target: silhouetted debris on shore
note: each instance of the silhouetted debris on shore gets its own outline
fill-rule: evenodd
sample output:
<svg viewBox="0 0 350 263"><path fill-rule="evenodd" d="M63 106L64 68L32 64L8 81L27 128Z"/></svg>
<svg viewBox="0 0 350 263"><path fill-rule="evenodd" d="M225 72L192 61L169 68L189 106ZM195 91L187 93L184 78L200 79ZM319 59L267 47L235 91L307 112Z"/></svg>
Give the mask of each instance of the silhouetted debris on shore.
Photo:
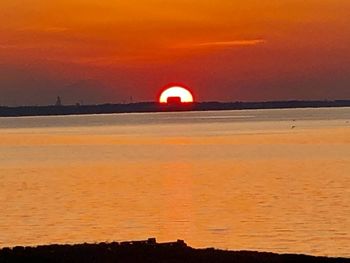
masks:
<svg viewBox="0 0 350 263"><path fill-rule="evenodd" d="M328 262L345 262L350 263L350 259L338 258L315 257L303 255L290 255L292 254L280 255L271 253L267 253L243 251L238 252L217 250L212 248L206 249L194 249L186 245L184 241L178 240L177 242L165 243L158 243L152 238L145 241L141 241L104 243L96 244L64 245L52 245L35 247L26 247L4 248L0 250L0 263L32 263L49 262L60 263L79 262L90 263L94 262L98 263L121 262L168 262L172 263L183 262L236 262L243 263L270 262L274 263L281 262L288 262L292 263L307 262L315 263Z"/></svg>
<svg viewBox="0 0 350 263"><path fill-rule="evenodd" d="M337 100L335 101L283 101L261 102L226 102L228 103L216 102L186 103L182 104L175 103L165 104L160 104L156 102L148 102L125 104L112 104L90 105L73 105L33 106L9 107L0 107L0 117L31 116L58 115L100 114L119 113L146 112L179 111L197 111L220 110L232 110L255 109L273 109L296 108L310 108L333 107L350 107L350 100Z"/></svg>

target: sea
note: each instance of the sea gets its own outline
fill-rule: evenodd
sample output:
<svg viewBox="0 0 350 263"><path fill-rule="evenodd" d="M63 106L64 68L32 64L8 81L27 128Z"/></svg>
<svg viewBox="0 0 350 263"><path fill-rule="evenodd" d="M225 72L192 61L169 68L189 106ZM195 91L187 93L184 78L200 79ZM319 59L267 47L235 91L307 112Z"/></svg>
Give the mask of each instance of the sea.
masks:
<svg viewBox="0 0 350 263"><path fill-rule="evenodd" d="M182 240L194 248L214 247L223 249L265 251L281 253L298 253L323 256L350 257L350 108L297 109L143 113L98 115L0 118L0 247L31 246L46 244L63 244L88 243L146 239L153 236L160 242Z"/></svg>

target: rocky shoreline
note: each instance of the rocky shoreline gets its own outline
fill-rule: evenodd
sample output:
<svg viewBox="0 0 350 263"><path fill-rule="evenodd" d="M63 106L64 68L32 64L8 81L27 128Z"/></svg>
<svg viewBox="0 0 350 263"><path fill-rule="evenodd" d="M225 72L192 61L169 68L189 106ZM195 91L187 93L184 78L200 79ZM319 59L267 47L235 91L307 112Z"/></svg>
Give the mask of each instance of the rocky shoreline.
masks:
<svg viewBox="0 0 350 263"><path fill-rule="evenodd" d="M271 253L247 251L230 251L218 250L213 248L201 249L195 249L188 246L184 241L180 240L176 242L164 243L157 243L154 237L144 241L116 242L109 243L66 245L50 245L34 247L22 247L6 248L0 249L0 263L19 263L24 262L28 263L35 262L53 262L58 263L81 262L88 263L97 262L101 263L118 262L169 262L173 263L182 262L239 262L241 263L270 262L276 263L281 262L310 262L314 263L333 262L345 262L350 263L350 259L342 258L312 257L314 256L286 254L282 255Z"/></svg>

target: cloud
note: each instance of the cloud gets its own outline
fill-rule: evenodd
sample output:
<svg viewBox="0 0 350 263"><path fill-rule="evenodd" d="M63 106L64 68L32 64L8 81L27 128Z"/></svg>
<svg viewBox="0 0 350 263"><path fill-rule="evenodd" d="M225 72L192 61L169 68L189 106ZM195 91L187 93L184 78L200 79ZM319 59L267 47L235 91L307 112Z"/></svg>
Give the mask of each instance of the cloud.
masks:
<svg viewBox="0 0 350 263"><path fill-rule="evenodd" d="M65 27L55 27L49 26L45 27L41 27L27 26L28 27L23 27L16 30L19 32L31 32L54 33L58 33L65 32L69 30L69 28Z"/></svg>
<svg viewBox="0 0 350 263"><path fill-rule="evenodd" d="M241 40L223 41L219 41L207 42L197 43L187 44L179 46L176 47L178 48L211 48L230 47L249 46L254 46L258 45L265 44L267 41L263 39L252 39L248 40Z"/></svg>
<svg viewBox="0 0 350 263"><path fill-rule="evenodd" d="M266 40L262 39L256 39L252 40L241 40L227 41L209 42L195 44L194 46L205 47L211 47L230 46L246 46L257 45L266 43Z"/></svg>

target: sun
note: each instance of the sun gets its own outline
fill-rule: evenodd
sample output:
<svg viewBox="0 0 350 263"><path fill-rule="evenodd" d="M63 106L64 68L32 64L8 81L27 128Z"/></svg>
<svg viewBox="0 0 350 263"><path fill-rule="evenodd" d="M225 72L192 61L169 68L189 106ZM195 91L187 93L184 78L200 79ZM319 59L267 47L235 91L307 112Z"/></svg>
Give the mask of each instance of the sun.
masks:
<svg viewBox="0 0 350 263"><path fill-rule="evenodd" d="M166 88L161 94L159 98L159 102L163 104L166 103L193 103L194 99L192 93L187 89L183 87L179 86L172 86L167 88Z"/></svg>

